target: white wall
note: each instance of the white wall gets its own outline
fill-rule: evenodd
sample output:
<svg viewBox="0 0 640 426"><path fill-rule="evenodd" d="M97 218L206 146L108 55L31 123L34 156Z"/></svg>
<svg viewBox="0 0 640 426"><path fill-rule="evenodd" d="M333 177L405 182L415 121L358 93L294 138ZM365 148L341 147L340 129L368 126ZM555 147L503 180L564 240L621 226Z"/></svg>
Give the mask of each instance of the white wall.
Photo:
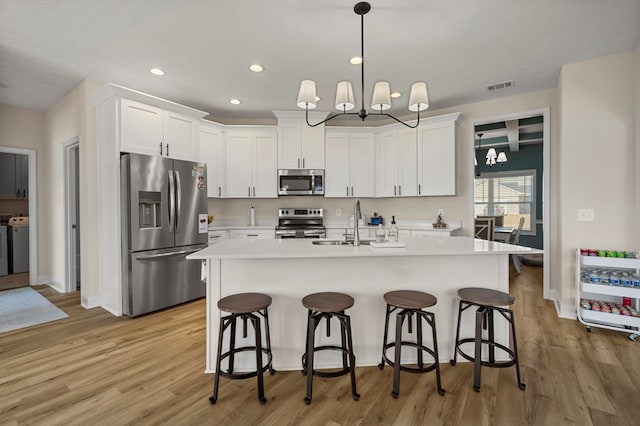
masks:
<svg viewBox="0 0 640 426"><path fill-rule="evenodd" d="M637 135L635 125L637 93L634 89L634 78L633 74L634 52L627 52L563 66L560 77L559 92L562 125L560 132L560 167L559 171L561 206L559 219L561 223L560 234L559 278L562 284L560 293L562 305L574 305L575 291L575 248L599 248L621 250L639 249L636 238L637 216L635 209L636 182L635 149ZM577 222L577 209L594 209L596 219L592 222Z"/></svg>
<svg viewBox="0 0 640 426"><path fill-rule="evenodd" d="M635 90L635 117L636 139L635 145L636 149L635 156L635 164L640 166L640 44L639 42L634 51L634 60L633 71ZM635 205L636 217L640 212L640 167L636 166L635 178L636 194ZM636 226L636 241L640 241L640 226Z"/></svg>
<svg viewBox="0 0 640 426"><path fill-rule="evenodd" d="M45 204L45 195L43 190L46 180L46 170L44 161L45 155L45 113L38 111L23 108L0 104L0 147L31 149L36 151L37 185L38 190L36 196L37 204L41 210ZM45 218L45 214L38 214L38 263L37 267L39 276L46 272L43 263L47 257L42 240L44 234L42 231ZM19 206L21 201L14 205Z"/></svg>
<svg viewBox="0 0 640 426"><path fill-rule="evenodd" d="M45 165L47 172L47 178L43 190L46 194L45 206L42 232L44 249L43 260L50 281L55 287L64 288L66 276L65 225L65 203L64 146L76 137L80 144L80 221L81 243L81 290L83 306L95 306L98 295L97 260L97 240L96 163L95 110L87 99L97 88L102 87L101 83L85 80L51 108L46 114L46 130Z"/></svg>

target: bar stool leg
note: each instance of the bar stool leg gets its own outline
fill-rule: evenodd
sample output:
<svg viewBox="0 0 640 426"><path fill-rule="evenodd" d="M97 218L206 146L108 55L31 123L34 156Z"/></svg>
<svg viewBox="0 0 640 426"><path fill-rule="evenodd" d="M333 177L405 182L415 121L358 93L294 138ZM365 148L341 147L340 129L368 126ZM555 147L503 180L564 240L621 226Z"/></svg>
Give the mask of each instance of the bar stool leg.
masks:
<svg viewBox="0 0 640 426"><path fill-rule="evenodd" d="M307 381L306 394L304 401L307 405L311 403L312 397L313 374L314 344L315 327L316 319L310 310L309 312L307 330L306 359L306 371Z"/></svg>
<svg viewBox="0 0 640 426"><path fill-rule="evenodd" d="M342 321L340 321L341 337L341 342L343 350L342 355L343 365L343 369L347 369L348 367L348 356L346 351L345 351L347 348L346 329ZM341 311L341 315L345 315L345 311Z"/></svg>
<svg viewBox="0 0 640 426"><path fill-rule="evenodd" d="M526 384L521 381L521 378L519 364L519 358L518 354L516 336L514 315L512 310L508 309L509 315L510 316L509 321L511 324L513 345L514 351L516 372L518 385L519 389L525 390Z"/></svg>
<svg viewBox="0 0 640 426"><path fill-rule="evenodd" d="M346 315L342 315L346 324L348 344L348 348L350 367L350 373L352 392L352 396L355 401L359 400L360 396L357 392L356 385L355 367L356 363L355 356L353 350L352 332L351 329L350 316Z"/></svg>
<svg viewBox="0 0 640 426"><path fill-rule="evenodd" d="M422 323L422 319L420 314L416 312L415 316L416 320L417 346L418 344L417 353L417 362L419 369L424 367L423 357L423 353L421 347L423 346ZM411 315L410 322L412 319L413 315Z"/></svg>
<svg viewBox="0 0 640 426"><path fill-rule="evenodd" d="M248 315L251 320L254 330L255 335L256 357L257 384L258 390L258 398L261 405L265 404L267 400L264 395L263 365L262 362L262 341L260 320L258 316L252 315Z"/></svg>
<svg viewBox="0 0 640 426"><path fill-rule="evenodd" d="M453 354L453 358L450 361L450 365L455 366L457 362L457 354L459 346L460 325L461 321L461 316L463 309L463 300L460 300L459 305L458 316L456 334Z"/></svg>
<svg viewBox="0 0 640 426"><path fill-rule="evenodd" d="M265 308L263 314L265 324L266 342L268 353L271 354L270 332L268 314L268 308ZM272 362L269 362L269 369L270 375L275 375L276 371L272 366Z"/></svg>
<svg viewBox="0 0 640 426"><path fill-rule="evenodd" d="M399 392L400 370L401 360L401 349L402 327L405 317L405 312L403 311L396 315L396 327L394 355L394 365L393 386L392 395L394 398L398 398Z"/></svg>
<svg viewBox="0 0 640 426"><path fill-rule="evenodd" d="M481 369L482 337L483 319L485 311L485 307L479 307L476 312L475 348L474 367L474 382L473 387L474 391L479 392L481 383Z"/></svg>
<svg viewBox="0 0 640 426"><path fill-rule="evenodd" d="M220 374L221 364L221 359L223 340L223 335L225 328L226 330L225 324L226 320L221 317L220 321L218 341L218 350L217 355L215 376L214 383L213 395L209 399L211 404L215 404L217 400L219 385Z"/></svg>
<svg viewBox="0 0 640 426"><path fill-rule="evenodd" d="M439 395L445 395L445 390L442 388L441 381L438 350L437 339L436 327L435 314L431 313L425 312L425 319L432 329L432 334L434 349L434 358L436 374L437 388Z"/></svg>
<svg viewBox="0 0 640 426"><path fill-rule="evenodd" d="M488 326L489 344L489 363L495 363L495 344L494 321L494 310L490 308L486 310L486 313Z"/></svg>
<svg viewBox="0 0 640 426"><path fill-rule="evenodd" d="M385 358L385 348L387 344L388 333L389 319L391 308L387 303L386 307L386 311L384 331L383 340L382 352L382 356L381 361L378 367L382 371L386 363Z"/></svg>
<svg viewBox="0 0 640 426"><path fill-rule="evenodd" d="M228 363L228 372L233 374L234 369L235 351L236 333L236 329L237 317L235 314L231 316L231 324L230 347L230 353Z"/></svg>

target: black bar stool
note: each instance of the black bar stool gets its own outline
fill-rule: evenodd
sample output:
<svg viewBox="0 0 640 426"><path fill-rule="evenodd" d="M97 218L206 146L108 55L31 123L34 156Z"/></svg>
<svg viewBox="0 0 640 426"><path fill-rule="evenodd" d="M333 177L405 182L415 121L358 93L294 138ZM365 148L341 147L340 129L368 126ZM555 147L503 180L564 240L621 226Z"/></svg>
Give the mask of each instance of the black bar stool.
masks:
<svg viewBox="0 0 640 426"><path fill-rule="evenodd" d="M511 306L515 301L515 297L507 293L492 289L471 287L459 289L457 294L460 298L458 320L453 358L450 362L452 366L456 365L458 352L464 358L474 363L474 381L473 388L475 392L480 392L481 376L481 366L489 367L504 368L515 365L518 387L523 391L526 386L521 380L517 347L514 315L512 310L500 306ZM504 345L495 342L494 327L494 312L498 312L510 323L513 350ZM460 327L462 312L473 306L477 307L475 317L475 337L460 339ZM474 342L474 356L467 355L460 347L461 344ZM509 359L505 361L496 361L495 354L496 348L502 350L508 355ZM482 344L488 345L488 360L482 360ZM488 337L483 339L483 330L488 330Z"/></svg>
<svg viewBox="0 0 640 426"><path fill-rule="evenodd" d="M272 358L269 329L268 308L271 304L272 300L270 296L258 293L240 293L225 297L219 300L217 305L220 310L231 314L220 318L220 322L216 368L213 394L209 399L212 405L217 401L220 376L236 380L257 377L258 397L260 404L265 404L267 400L264 395L263 374L268 369L272 376L275 372L272 366ZM242 373L234 373L234 358L236 353L254 350L256 357L256 370ZM247 321L251 321L255 335L255 346L236 347L236 325L238 318L243 320L243 337L247 338ZM222 353L224 331L230 328L229 351ZM262 346L262 337L260 315L264 320L266 336L266 348ZM228 357L228 367L226 371L221 370L221 361ZM267 363L263 367L263 354L267 356Z"/></svg>
<svg viewBox="0 0 640 426"><path fill-rule="evenodd" d="M441 385L435 319L435 315L422 309L436 305L438 299L430 294L418 291L408 290L399 290L385 293L383 297L387 304L381 362L378 366L381 371L386 363L394 368L392 397L397 398L399 394L400 370L412 373L425 373L435 369L438 394L444 395L445 391ZM411 367L407 365L401 365L401 350L403 346L409 346L417 349L417 367ZM402 324L407 320L409 333L412 333L412 318L415 314L416 320L416 342L402 341ZM422 319L432 328L433 349L426 347L423 343ZM395 310L399 310L396 315L395 341L388 342L389 317ZM430 354L434 359L433 363L425 365L423 359L423 352ZM394 361L390 360L386 353L392 346L394 350Z"/></svg>
<svg viewBox="0 0 640 426"><path fill-rule="evenodd" d="M353 350L350 316L345 314L345 310L353 306L355 300L347 294L332 292L323 292L307 295L302 300L303 306L308 309L308 317L306 337L306 351L302 357L303 374L307 376L307 383L305 403L310 404L312 397L313 376L326 377L338 377L350 373L353 400L358 400L360 396L356 390L355 365L355 356ZM342 353L342 368L337 371L327 372L318 371L313 369L314 353L323 350L334 350ZM322 319L326 319L326 335L330 338L330 321L334 316L339 320L341 333L341 346L331 345L315 346L315 331Z"/></svg>

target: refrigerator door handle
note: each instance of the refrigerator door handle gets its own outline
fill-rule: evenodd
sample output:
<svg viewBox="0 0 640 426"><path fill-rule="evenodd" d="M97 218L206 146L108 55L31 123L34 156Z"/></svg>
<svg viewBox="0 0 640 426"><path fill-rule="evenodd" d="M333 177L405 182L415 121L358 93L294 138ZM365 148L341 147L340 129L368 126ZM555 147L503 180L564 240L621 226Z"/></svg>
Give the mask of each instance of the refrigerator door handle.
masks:
<svg viewBox="0 0 640 426"><path fill-rule="evenodd" d="M174 174L173 170L168 170L169 188L169 200L168 206L169 204L169 231L171 234L174 230L175 224L174 211L175 213L175 193Z"/></svg>
<svg viewBox="0 0 640 426"><path fill-rule="evenodd" d="M176 209L175 226L176 232L180 232L180 220L181 210L182 190L180 172L176 170L175 172L176 186L176 202L177 206Z"/></svg>
<svg viewBox="0 0 640 426"><path fill-rule="evenodd" d="M139 256L136 257L136 260L149 260L167 257L182 255L194 253L202 249L196 249L194 250L186 250L175 252L157 254L153 255Z"/></svg>

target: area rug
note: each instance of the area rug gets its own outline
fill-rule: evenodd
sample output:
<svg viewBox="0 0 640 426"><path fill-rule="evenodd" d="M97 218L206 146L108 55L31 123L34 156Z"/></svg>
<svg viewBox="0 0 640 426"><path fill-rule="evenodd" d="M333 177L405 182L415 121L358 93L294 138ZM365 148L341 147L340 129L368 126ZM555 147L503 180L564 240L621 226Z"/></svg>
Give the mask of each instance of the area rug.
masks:
<svg viewBox="0 0 640 426"><path fill-rule="evenodd" d="M36 291L29 287L9 290L0 292L0 333L61 319L69 316Z"/></svg>

